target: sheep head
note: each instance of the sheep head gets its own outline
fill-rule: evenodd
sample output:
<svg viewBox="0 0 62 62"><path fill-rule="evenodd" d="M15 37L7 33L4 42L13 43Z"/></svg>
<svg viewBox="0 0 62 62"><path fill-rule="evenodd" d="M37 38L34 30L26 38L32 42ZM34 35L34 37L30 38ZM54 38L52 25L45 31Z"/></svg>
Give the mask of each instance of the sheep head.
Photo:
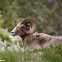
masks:
<svg viewBox="0 0 62 62"><path fill-rule="evenodd" d="M37 27L37 25L35 21L33 19L29 18L19 18L18 23L18 24L11 32L12 35L14 36L19 35L17 36L22 36L26 34L31 34L35 32Z"/></svg>

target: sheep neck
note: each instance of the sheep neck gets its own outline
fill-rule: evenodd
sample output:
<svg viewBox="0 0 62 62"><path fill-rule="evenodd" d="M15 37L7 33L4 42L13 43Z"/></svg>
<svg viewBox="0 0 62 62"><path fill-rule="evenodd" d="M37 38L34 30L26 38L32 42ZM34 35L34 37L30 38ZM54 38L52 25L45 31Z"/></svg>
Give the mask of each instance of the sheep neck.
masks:
<svg viewBox="0 0 62 62"><path fill-rule="evenodd" d="M20 36L24 42L25 37L29 35L30 34L26 34L22 36Z"/></svg>

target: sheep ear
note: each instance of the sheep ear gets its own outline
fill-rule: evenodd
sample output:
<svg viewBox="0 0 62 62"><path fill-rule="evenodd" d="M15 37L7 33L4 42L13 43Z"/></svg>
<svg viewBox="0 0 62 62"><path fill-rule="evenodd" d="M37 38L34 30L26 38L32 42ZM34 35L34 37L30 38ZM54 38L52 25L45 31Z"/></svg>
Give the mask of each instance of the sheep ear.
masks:
<svg viewBox="0 0 62 62"><path fill-rule="evenodd" d="M25 19L23 18L19 18L17 21L18 23L23 21Z"/></svg>

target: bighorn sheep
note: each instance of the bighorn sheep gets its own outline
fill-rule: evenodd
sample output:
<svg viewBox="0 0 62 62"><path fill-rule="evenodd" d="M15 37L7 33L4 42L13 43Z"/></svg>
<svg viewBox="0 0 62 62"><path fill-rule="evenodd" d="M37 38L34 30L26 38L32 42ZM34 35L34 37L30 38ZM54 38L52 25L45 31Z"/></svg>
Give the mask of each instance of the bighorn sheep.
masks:
<svg viewBox="0 0 62 62"><path fill-rule="evenodd" d="M28 47L30 49L41 49L48 48L57 44L62 44L62 37L54 36L49 35L42 33L35 34L34 32L36 31L37 25L35 21L33 19L29 18L19 18L18 23L18 24L11 32L12 35L15 36L17 35L21 37L22 38L22 42L24 47Z"/></svg>

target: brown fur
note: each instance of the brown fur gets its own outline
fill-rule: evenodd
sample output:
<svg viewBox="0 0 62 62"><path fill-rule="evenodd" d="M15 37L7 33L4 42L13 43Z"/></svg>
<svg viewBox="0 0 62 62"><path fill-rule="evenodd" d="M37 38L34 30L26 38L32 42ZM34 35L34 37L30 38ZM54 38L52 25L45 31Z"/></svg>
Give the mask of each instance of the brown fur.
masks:
<svg viewBox="0 0 62 62"><path fill-rule="evenodd" d="M38 33L40 34L34 34L26 35L24 39L25 40L22 40L24 47L29 47L27 48L33 50L38 49L43 49L51 47L57 44L62 44L62 37L51 36L43 33ZM22 37L22 39L23 39L23 38Z"/></svg>
<svg viewBox="0 0 62 62"><path fill-rule="evenodd" d="M12 35L15 36L17 35L21 37L22 38L22 42L24 47L28 47L28 49L34 49L32 50L37 49L41 49L48 48L57 44L62 44L62 37L52 36L42 33L34 34L36 33L32 34L27 34L24 32L25 26L24 28L24 24L23 24L19 21L18 25L12 30Z"/></svg>

